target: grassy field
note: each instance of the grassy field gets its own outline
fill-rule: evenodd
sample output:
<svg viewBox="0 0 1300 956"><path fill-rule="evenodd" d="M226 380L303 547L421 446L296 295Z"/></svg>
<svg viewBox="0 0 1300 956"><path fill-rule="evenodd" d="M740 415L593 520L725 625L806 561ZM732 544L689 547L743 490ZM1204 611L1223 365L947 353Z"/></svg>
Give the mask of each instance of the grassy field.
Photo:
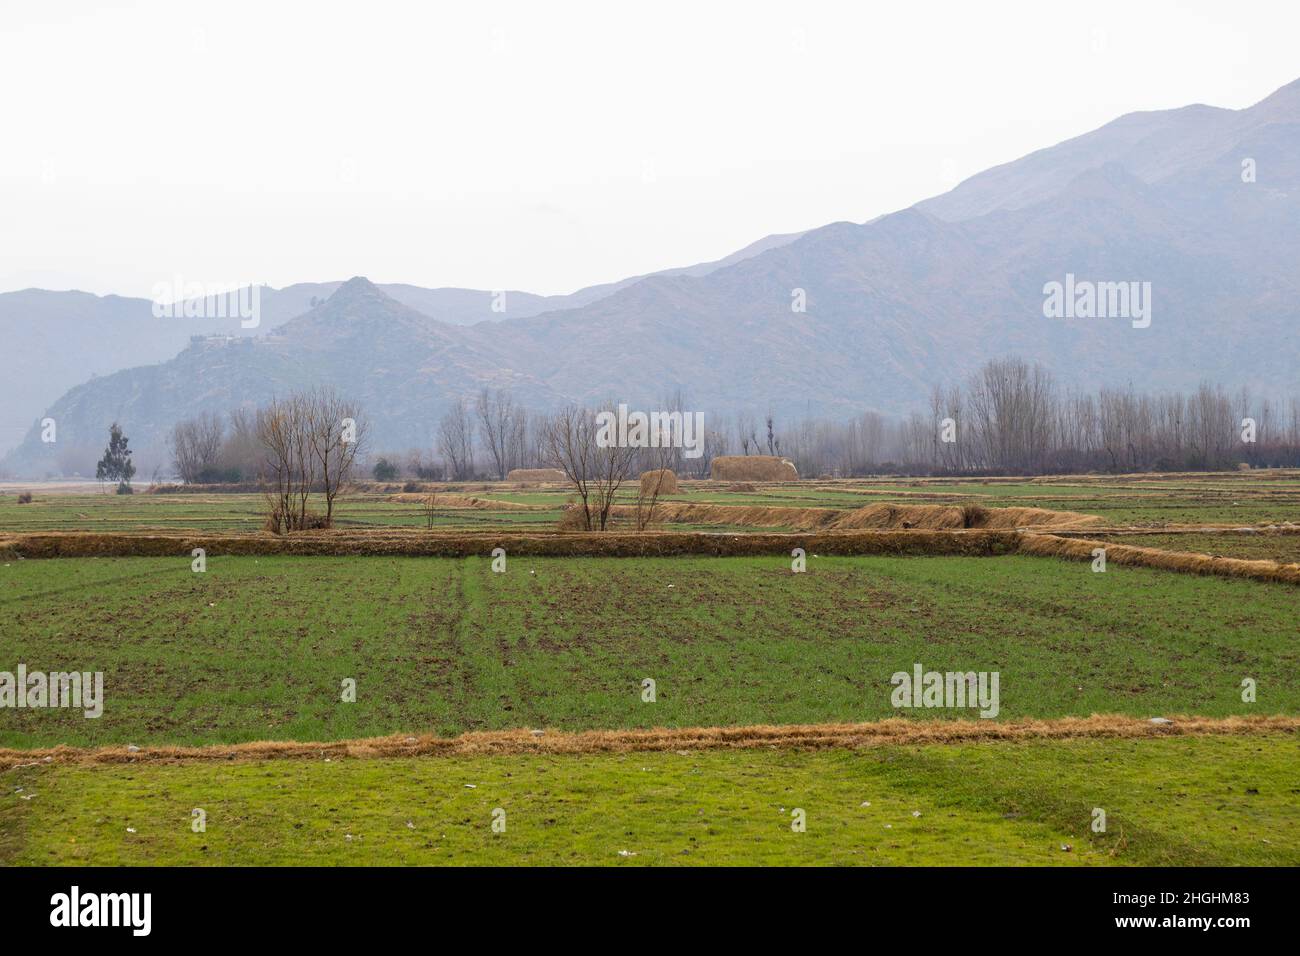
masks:
<svg viewBox="0 0 1300 956"><path fill-rule="evenodd" d="M975 718L979 708L894 709L890 676L898 670L993 671L999 675L999 720L1098 715L1300 715L1299 593L1292 585L1111 564L1103 575L1084 563L1043 557L808 557L808 573L792 574L788 557L510 558L502 575L483 557L229 557L216 553L197 575L188 556L22 560L0 563L0 671L103 671L105 702L98 720L70 710L0 708L0 747L199 744L274 740L331 741L389 734L542 728L596 730ZM1300 865L1300 742L1292 735L992 742L810 751L794 749L210 762L25 765L0 773L0 864L685 864ZM805 481L735 490L724 484L686 484L673 501L846 509L880 502L1033 507L1098 514L1107 525L1146 528L1112 542L1236 557L1300 561L1300 535L1163 533L1166 524L1246 525L1300 521L1300 480L1292 473L1039 479ZM0 530L257 532L262 522L259 494L60 494L39 490L30 505L0 492ZM570 495L565 489L473 485L458 491L501 504L474 508L447 497L433 519L437 530L553 530ZM425 527L422 507L375 491L341 501L339 528ZM665 529L738 533L793 528L681 523ZM1107 811L1107 832L1089 830L1093 807ZM206 833L189 829L193 807L207 811ZM792 809L806 810L807 832L791 831ZM1258 702L1242 702L1241 681L1257 682ZM506 810L506 832L492 831L494 808ZM655 701L642 700L643 679L655 680ZM342 700L345 679L355 681L356 701Z"/></svg>
<svg viewBox="0 0 1300 956"><path fill-rule="evenodd" d="M1300 744L1291 736L1122 740L1095 740L817 751L745 751L382 760L286 760L255 763L27 767L0 774L0 863L56 865L492 864L643 865L737 864L930 865L1300 865ZM1105 833L1091 831L1094 807L1106 811ZM195 807L207 813L204 833L190 828ZM794 809L805 811L806 831L792 831ZM493 811L504 810L505 832L493 832Z"/></svg>
<svg viewBox="0 0 1300 956"><path fill-rule="evenodd" d="M919 664L938 671L999 671L1001 719L1085 714L1300 714L1300 651L1294 639L1298 595L1288 586L1118 566L1096 575L1087 564L1044 558L820 558L810 555L808 573L792 575L787 558L515 558L504 574L492 573L488 559L357 557L211 557L205 574L192 573L188 557L13 561L0 567L0 602L10 621L0 634L0 669L104 671L104 716L90 720L71 710L0 710L0 745L239 742L262 739L330 740L408 731L454 732L542 726L571 729L858 721L892 716L890 676ZM921 720L972 716L971 710L925 709L902 712ZM1239 684L1247 676L1259 682L1258 704L1242 703ZM643 703L640 684L647 676L657 682L657 701ZM357 681L355 704L339 699L344 678Z"/></svg>

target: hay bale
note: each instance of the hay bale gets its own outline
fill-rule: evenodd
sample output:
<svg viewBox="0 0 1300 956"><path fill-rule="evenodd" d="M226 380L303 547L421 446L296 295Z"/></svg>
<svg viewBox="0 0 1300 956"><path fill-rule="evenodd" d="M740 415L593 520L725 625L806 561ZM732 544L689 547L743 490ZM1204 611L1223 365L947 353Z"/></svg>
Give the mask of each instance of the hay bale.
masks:
<svg viewBox="0 0 1300 956"><path fill-rule="evenodd" d="M517 482L567 482L567 477L562 470L550 468L538 468L536 469L512 469L506 476L506 481Z"/></svg>
<svg viewBox="0 0 1300 956"><path fill-rule="evenodd" d="M775 456L743 455L741 456L720 456L713 458L711 466L711 478L715 480L736 481L789 481L798 479L798 473L793 463L788 459Z"/></svg>
<svg viewBox="0 0 1300 956"><path fill-rule="evenodd" d="M677 493L678 489L677 477L671 469L661 469L644 472L640 477L640 492L643 497L651 497Z"/></svg>
<svg viewBox="0 0 1300 956"><path fill-rule="evenodd" d="M757 490L755 484L748 482L739 482L728 486L725 490L728 492L739 493L751 493Z"/></svg>

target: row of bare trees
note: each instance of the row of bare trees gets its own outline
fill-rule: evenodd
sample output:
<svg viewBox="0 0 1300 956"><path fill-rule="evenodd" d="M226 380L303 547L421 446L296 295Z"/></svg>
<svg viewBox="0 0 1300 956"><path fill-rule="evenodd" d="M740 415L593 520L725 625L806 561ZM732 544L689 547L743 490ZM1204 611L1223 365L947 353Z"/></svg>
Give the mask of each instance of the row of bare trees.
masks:
<svg viewBox="0 0 1300 956"><path fill-rule="evenodd" d="M514 468L559 467L573 483L586 523L605 528L619 487L635 473L666 468L683 477L706 477L716 455L769 454L792 458L802 475L939 474L1030 474L1093 471L1201 470L1230 468L1244 462L1257 467L1300 466L1300 395L1281 401L1205 384L1191 392L1145 393L1134 388L1062 389L1041 366L1013 358L988 362L965 381L934 388L927 407L898 420L868 411L843 422L812 418L782 423L772 414L706 418L700 457L684 458L681 448L597 449L593 441L594 410L574 406L549 415L528 411L505 390L482 390L473 401L455 401L438 423L432 451L383 456L404 477L425 480L501 479ZM357 418L355 407L326 390L291 395L255 412L237 411L225 422L210 414L179 424L172 435L176 470L186 482L265 481L274 487L288 526L307 522L302 487L328 488L324 520L331 520L339 470L350 471L361 456L362 439L338 447L333 436L343 418ZM661 409L687 411L691 405L680 391L659 403Z"/></svg>

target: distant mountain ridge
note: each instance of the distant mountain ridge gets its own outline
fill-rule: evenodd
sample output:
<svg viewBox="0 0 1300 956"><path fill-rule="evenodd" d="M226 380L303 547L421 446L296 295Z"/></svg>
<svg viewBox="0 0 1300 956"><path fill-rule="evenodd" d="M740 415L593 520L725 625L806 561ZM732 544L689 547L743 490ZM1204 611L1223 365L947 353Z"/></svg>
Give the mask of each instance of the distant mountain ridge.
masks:
<svg viewBox="0 0 1300 956"><path fill-rule="evenodd" d="M154 318L152 300L135 297L30 289L0 294L0 331L6 342L7 374L0 378L0 452L15 446L58 397L90 376L102 376L135 366L159 363L175 357L197 334L247 338L264 335L329 298L344 282L335 282L299 283L280 289L260 286L261 320L256 328L244 329L236 318ZM440 323L462 326L540 314L551 310L586 305L645 277L641 276L589 287L567 295L546 296L508 289L499 300L494 291L453 288L430 289L408 284L389 284L378 286L391 298ZM666 270L653 275L700 275L797 238L797 234L768 236L719 261ZM494 311L494 302L500 302L505 311Z"/></svg>
<svg viewBox="0 0 1300 956"><path fill-rule="evenodd" d="M488 385L509 386L533 408L612 397L652 404L679 385L708 420L742 409L761 414L845 416L868 408L898 414L924 405L932 385L963 378L987 359L1013 353L1040 362L1068 384L1089 387L1133 383L1148 389L1193 388L1201 381L1294 392L1300 380L1300 298L1295 266L1300 260L1300 85L1298 80L1244 111L1204 107L1130 114L1094 131L970 178L948 193L866 223L835 222L703 269L675 270L614 284L587 301L576 296L538 312L508 310L501 323L460 325L405 311L398 297L357 278L338 288L330 299L279 327L274 341L228 351L197 346L160 365L131 369L77 386L50 407L73 441L102 444L110 420L121 420L141 447L157 446L172 422L200 410L258 401L296 385L327 382L364 402L376 448L430 447L433 424L448 402ZM1153 308L1151 327L1140 330L1122 318L1064 320L1044 317L1044 286L1069 275L1090 281L1151 283ZM4 464L15 471L40 472L54 459L33 431Z"/></svg>

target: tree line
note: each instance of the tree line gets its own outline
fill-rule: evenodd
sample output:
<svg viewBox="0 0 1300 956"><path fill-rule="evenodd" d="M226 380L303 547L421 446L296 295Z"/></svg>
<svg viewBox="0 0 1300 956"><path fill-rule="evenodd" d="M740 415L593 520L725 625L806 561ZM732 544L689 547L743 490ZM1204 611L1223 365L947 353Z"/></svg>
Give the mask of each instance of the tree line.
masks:
<svg viewBox="0 0 1300 956"><path fill-rule="evenodd" d="M1133 387L1064 388L1043 367L1014 357L987 362L964 382L935 386L926 405L899 419L868 411L843 421L812 417L783 421L771 413L706 416L701 456L685 459L681 449L639 449L627 457L626 472L667 467L683 477L706 478L715 456L763 454L790 458L803 476L929 475L1222 470L1247 464L1253 467L1300 467L1300 397L1278 399L1204 383L1191 392L1144 393ZM372 454L366 462L368 476L383 481L443 481L500 480L515 468L556 468L584 473L583 454L596 469L594 449L583 445L597 409L574 406L546 412L527 409L506 390L483 390L471 400L455 400L436 424L432 447ZM291 481L301 491L305 467L284 466L286 456L319 463L309 482L333 481L341 462L322 457L324 425L354 406L320 389L310 398L291 397L264 409L235 411L224 419L211 412L178 424L171 435L176 473L187 483ZM657 403L665 411L686 411L691 405L681 389ZM293 427L282 437L272 425L283 419L317 423ZM365 457L358 442L345 465L350 474ZM293 437L300 430L315 440ZM612 463L600 459L607 475ZM329 395L325 411L316 408Z"/></svg>

